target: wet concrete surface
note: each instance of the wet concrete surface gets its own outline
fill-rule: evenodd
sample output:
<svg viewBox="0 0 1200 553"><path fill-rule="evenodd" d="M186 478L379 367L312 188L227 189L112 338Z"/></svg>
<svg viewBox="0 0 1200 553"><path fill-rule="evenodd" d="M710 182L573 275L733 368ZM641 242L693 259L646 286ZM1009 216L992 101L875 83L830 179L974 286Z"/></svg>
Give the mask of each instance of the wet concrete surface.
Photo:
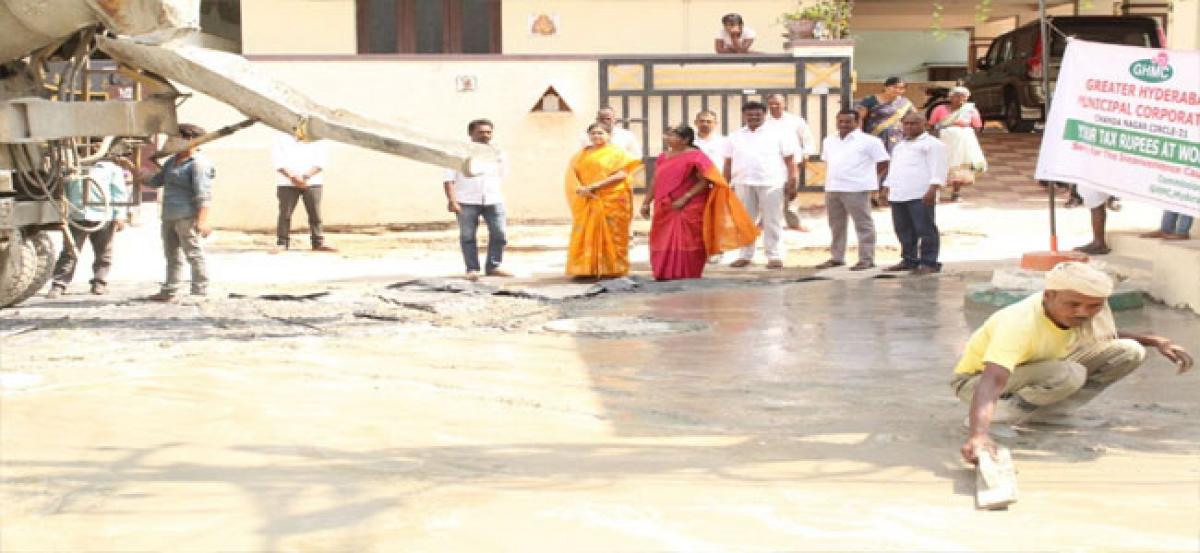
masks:
<svg viewBox="0 0 1200 553"><path fill-rule="evenodd" d="M1197 375L1178 376L1159 355L1080 412L1077 425L1039 428L1011 437L1022 499L1006 513L973 511L973 475L957 456L965 410L949 392L950 371L966 337L989 313L963 308L964 287L984 275L957 274L940 277L782 283L709 280L679 283L640 282L629 290L549 299L448 282L368 283L298 289L274 298L224 296L165 306L133 301L131 293L104 301L71 297L55 304L37 301L0 317L6 387L0 390L0 550L712 550L1024 550L1069 549L1196 550L1200 542L1200 437ZM1162 333L1200 351L1200 316L1152 306L1117 315L1121 328Z"/></svg>

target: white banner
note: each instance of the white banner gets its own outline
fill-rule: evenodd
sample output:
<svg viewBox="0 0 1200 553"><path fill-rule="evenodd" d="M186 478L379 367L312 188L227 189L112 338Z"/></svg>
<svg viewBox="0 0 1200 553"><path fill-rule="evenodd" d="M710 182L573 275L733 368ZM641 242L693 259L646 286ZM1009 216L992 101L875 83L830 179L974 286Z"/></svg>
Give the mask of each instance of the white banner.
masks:
<svg viewBox="0 0 1200 553"><path fill-rule="evenodd" d="M1066 48L1046 124L1035 178L1091 186L1126 199L1143 201L1172 211L1200 217L1200 51L1177 51L1104 44L1071 39Z"/></svg>

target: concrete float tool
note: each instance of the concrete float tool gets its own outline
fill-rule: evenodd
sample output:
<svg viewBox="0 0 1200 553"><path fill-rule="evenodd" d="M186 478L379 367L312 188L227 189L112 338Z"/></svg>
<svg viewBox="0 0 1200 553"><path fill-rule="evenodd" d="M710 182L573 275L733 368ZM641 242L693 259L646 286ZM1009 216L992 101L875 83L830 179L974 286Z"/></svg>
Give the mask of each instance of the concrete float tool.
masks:
<svg viewBox="0 0 1200 553"><path fill-rule="evenodd" d="M998 445L994 458L985 448L976 448L975 453L977 459L976 472L976 508L982 510L994 510L1003 509L1017 501L1017 483L1010 450Z"/></svg>

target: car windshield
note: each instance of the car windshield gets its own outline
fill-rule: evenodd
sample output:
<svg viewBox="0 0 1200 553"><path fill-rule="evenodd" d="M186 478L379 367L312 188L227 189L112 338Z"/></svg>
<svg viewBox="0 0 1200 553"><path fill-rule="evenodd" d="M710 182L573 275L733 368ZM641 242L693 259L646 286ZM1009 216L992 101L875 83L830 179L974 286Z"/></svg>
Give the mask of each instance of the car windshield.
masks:
<svg viewBox="0 0 1200 553"><path fill-rule="evenodd" d="M1153 47L1151 31L1139 26L1135 27L1120 25L1095 26L1091 25L1060 25L1059 29L1068 36L1087 41L1145 47ZM1051 32L1054 36L1050 55L1059 59L1063 54L1067 42L1060 34Z"/></svg>

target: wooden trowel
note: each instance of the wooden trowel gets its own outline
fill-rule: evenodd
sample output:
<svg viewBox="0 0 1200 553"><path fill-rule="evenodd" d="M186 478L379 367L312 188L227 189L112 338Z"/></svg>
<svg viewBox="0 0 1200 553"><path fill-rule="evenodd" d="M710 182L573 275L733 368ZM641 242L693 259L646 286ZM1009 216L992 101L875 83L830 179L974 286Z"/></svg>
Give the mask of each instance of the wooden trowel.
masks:
<svg viewBox="0 0 1200 553"><path fill-rule="evenodd" d="M1017 485L1014 467L1009 449L998 446L995 458L984 448L979 448L974 451L978 461L976 467L976 508L983 510L993 510L1002 509L1017 501Z"/></svg>

